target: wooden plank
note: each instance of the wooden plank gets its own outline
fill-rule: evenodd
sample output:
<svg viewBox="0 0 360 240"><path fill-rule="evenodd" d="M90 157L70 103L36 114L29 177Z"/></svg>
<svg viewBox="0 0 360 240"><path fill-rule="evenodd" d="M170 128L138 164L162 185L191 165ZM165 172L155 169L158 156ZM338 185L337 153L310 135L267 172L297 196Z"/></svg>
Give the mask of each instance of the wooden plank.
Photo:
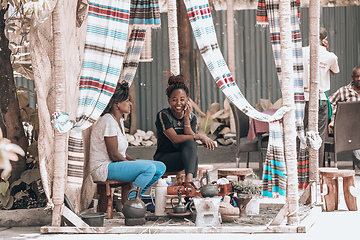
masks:
<svg viewBox="0 0 360 240"><path fill-rule="evenodd" d="M314 224L320 215L322 211L322 207L319 205L314 207L310 210L310 211L308 215L301 220L300 219L300 223L297 229L297 232L300 233L306 233Z"/></svg>
<svg viewBox="0 0 360 240"><path fill-rule="evenodd" d="M63 206L63 210L62 215L64 217L77 227L82 228L89 228L89 225L87 224L73 212L68 208L65 206Z"/></svg>
<svg viewBox="0 0 360 240"><path fill-rule="evenodd" d="M314 182L312 181L311 181L308 186L307 186L302 194L299 199L299 204L305 204L307 200L308 200L311 195L311 187Z"/></svg>
<svg viewBox="0 0 360 240"><path fill-rule="evenodd" d="M283 221L288 211L288 203L286 202L282 208L280 210L276 216L272 221L270 224L270 226L273 226L280 225Z"/></svg>
<svg viewBox="0 0 360 240"><path fill-rule="evenodd" d="M45 226L40 229L41 234L58 234L65 233L74 234L78 233L85 234L89 233L106 234L178 234L201 233L205 234L214 233L234 234L239 233L246 233L250 234L255 233L297 233L297 227L293 226L273 226L275 227L267 226L261 226L251 227L245 226L233 227L235 226L227 227L190 227L168 226L159 227L143 226L135 226L131 227L127 226L115 227L91 227L87 228L73 227L59 227Z"/></svg>

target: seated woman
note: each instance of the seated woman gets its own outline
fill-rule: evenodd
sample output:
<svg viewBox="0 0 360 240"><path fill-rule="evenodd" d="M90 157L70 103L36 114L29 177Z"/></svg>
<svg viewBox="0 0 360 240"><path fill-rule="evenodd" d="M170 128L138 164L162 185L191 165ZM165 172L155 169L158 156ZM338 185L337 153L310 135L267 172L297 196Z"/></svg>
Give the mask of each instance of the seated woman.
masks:
<svg viewBox="0 0 360 240"><path fill-rule="evenodd" d="M127 82L117 84L115 92L103 113L101 118L94 124L91 135L90 144L90 170L94 181L98 181L115 180L127 182L133 182L133 187L141 187L141 196L154 183L162 176L166 169L165 165L161 162L149 160L136 160L128 155L126 152L128 144L124 129L123 116L126 113L130 113L131 107L131 103L129 99L129 88ZM130 198L135 197L136 192L131 192Z"/></svg>
<svg viewBox="0 0 360 240"><path fill-rule="evenodd" d="M169 75L166 93L170 107L161 110L157 115L156 123L155 123L157 130L157 149L154 156L154 159L165 163L167 170L173 172L185 170L186 177L184 185L186 186L193 183L194 177L196 177L198 165L197 144L194 140L200 140L205 144L208 149L214 149L215 144L211 139L204 135L198 134L196 130L197 124L197 119L195 115L192 111L192 107L189 101L189 89L185 83L185 78L181 75Z"/></svg>

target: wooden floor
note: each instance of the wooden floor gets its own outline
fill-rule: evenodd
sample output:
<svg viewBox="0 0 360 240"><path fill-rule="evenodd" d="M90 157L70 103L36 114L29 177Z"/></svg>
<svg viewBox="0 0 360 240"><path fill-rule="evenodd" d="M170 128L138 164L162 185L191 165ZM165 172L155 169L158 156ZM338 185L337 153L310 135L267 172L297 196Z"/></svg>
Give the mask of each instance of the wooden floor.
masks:
<svg viewBox="0 0 360 240"><path fill-rule="evenodd" d="M321 213L321 206L315 206L307 213L298 226L287 226L285 221L279 226L260 225L254 226L241 224L237 225L233 223L229 224L225 223L218 227L196 227L189 219L189 224L187 227L186 220L184 224L165 224L161 225L153 221L148 221L146 225L140 226L125 226L123 219L115 219L104 224L104 227L86 227L82 228L78 227L59 227L45 226L40 229L41 233L46 234L53 234L68 233L72 234L76 233L103 234L109 233L110 234L188 234L199 233L197 234L206 233L226 233L230 234L239 233L250 233L248 234L257 233L304 233L309 230Z"/></svg>

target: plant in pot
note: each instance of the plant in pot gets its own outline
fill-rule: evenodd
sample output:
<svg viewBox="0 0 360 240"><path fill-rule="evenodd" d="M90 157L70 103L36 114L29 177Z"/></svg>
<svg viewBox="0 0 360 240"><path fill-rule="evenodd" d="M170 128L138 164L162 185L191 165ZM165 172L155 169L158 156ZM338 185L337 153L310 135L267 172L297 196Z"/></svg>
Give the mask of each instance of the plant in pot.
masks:
<svg viewBox="0 0 360 240"><path fill-rule="evenodd" d="M236 203L239 208L240 212L240 217L247 217L246 210L247 205L253 197L257 197L261 196L262 191L262 187L261 183L258 183L250 180L247 180L243 181L233 181L232 184L233 192L232 197Z"/></svg>

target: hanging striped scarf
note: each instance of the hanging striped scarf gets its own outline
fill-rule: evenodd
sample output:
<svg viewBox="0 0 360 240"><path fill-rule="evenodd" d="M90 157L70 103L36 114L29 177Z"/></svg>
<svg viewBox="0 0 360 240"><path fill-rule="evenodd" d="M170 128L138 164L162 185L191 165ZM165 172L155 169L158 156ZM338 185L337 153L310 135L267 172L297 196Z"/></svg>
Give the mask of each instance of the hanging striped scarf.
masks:
<svg viewBox="0 0 360 240"><path fill-rule="evenodd" d="M270 186L270 190L265 192L265 196L271 196L274 191L279 194L284 195L286 194L285 184L283 184L286 180L283 146L283 142L282 133L282 127L280 121L275 121L282 118L288 108L284 106L281 108L272 116L259 112L249 104L236 84L231 74L220 50L218 45L214 26L209 5L207 0L184 0L186 6L189 19L201 54L209 70L217 85L230 100L243 112L250 117L260 121L269 122L269 130L271 137L269 140L266 161L270 164L269 167L265 167L264 176L272 179L266 183L266 186Z"/></svg>
<svg viewBox="0 0 360 240"><path fill-rule="evenodd" d="M82 136L81 131L92 125L99 117L105 108L115 90L119 77L124 57L130 16L130 1L114 0L91 0L89 4L87 32L86 36L85 49L80 80L78 105L76 122L73 129L70 133L69 140L68 177L68 183L81 186L83 178L83 170L84 162Z"/></svg>
<svg viewBox="0 0 360 240"><path fill-rule="evenodd" d="M305 138L303 122L305 101L304 97L303 80L302 42L299 25L300 13L300 0L291 0L291 17L292 37L294 80L294 93L295 111L297 134L301 143L298 164L298 173L299 187L307 187L309 174L308 167L308 163L306 153L306 138ZM279 13L279 0L259 0L257 12L257 23L265 25L269 25L272 48L277 72L280 83L282 82L281 71L280 34Z"/></svg>
<svg viewBox="0 0 360 240"><path fill-rule="evenodd" d="M140 57L142 50L142 48L144 44L146 32L146 27L140 26L132 26L132 28L127 44L125 57L123 65L123 69L120 76L119 81L127 81L130 86L135 76L137 68L139 63ZM148 32L151 34L151 31Z"/></svg>

